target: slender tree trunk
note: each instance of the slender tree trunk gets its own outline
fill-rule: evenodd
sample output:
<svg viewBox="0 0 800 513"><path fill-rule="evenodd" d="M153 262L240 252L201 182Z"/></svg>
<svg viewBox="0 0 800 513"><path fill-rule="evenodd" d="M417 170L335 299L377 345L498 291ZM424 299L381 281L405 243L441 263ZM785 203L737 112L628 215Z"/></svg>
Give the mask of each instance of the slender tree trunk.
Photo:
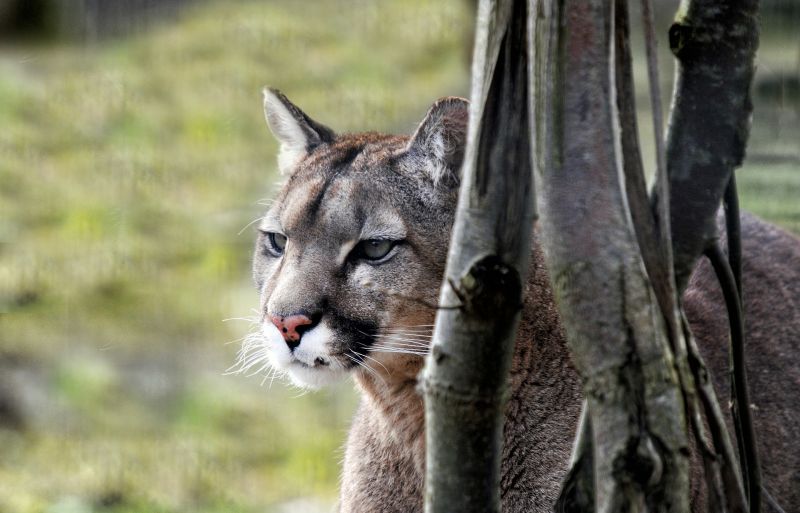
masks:
<svg viewBox="0 0 800 513"><path fill-rule="evenodd" d="M499 488L503 421L509 368L521 308L523 283L528 269L532 225L534 218L534 196L531 167L528 82L527 1L521 0L481 0L479 8L473 66L473 83L469 133L458 208L442 292L431 353L427 361L422 380L425 395L427 444L425 507L426 513L463 512L488 513L501 511Z"/></svg>
<svg viewBox="0 0 800 513"><path fill-rule="evenodd" d="M651 198L655 206L667 189L668 193L676 281L679 293L685 288L697 260L704 252L711 255L722 254L715 245L718 237L716 218L723 195L727 194L729 201L736 201L734 170L742 164L749 135L752 106L750 90L754 74L754 60L758 42L758 0L690 0L684 3L669 31L670 48L678 60L677 77L667 139L667 159L666 176L658 176ZM734 270L733 298L727 297L733 328L731 401L745 490L752 513L760 511L760 468L748 399L741 321L740 250L736 244L729 245L729 260ZM734 463L723 457L723 478L727 473L727 482L733 481ZM739 214L736 207L728 216L729 232L738 230L738 220L730 216ZM717 448L727 451L727 432L715 435L715 441L726 442ZM719 276L725 275L719 256L715 265ZM710 388L700 386L699 391L707 396ZM713 415L718 406L707 410L708 415Z"/></svg>
<svg viewBox="0 0 800 513"><path fill-rule="evenodd" d="M536 113L536 133L545 133L545 144L536 147L544 249L573 360L582 377L587 402L581 437L590 437L580 445L593 450L593 479L585 476L574 483L593 483L594 512L632 511L689 512L688 443L682 390L662 314L647 278L626 197L619 143L619 126L614 75L614 20L611 0L564 0L541 3L536 38L548 40L537 56L537 68L547 71L537 95L544 95L543 110Z"/></svg>

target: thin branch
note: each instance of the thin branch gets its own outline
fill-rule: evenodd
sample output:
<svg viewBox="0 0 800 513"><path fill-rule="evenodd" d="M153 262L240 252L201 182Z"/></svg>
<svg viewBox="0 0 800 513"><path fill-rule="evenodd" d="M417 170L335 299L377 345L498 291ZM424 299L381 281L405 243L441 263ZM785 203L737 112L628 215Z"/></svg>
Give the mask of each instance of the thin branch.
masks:
<svg viewBox="0 0 800 513"><path fill-rule="evenodd" d="M718 242L708 248L705 253L713 267L721 286L729 317L731 344L732 388L733 405L732 412L735 425L742 471L745 481L746 491L750 504L750 513L758 513L761 509L761 483L760 466L750 405L744 354L744 329L741 306L735 277Z"/></svg>
<svg viewBox="0 0 800 513"><path fill-rule="evenodd" d="M736 461L736 457L725 422L724 417L711 382L709 373L692 334L686 317L682 315L681 322L689 352L689 361L695 381L695 385L706 413L706 418L716 453L721 456L719 463L721 478L728 510L732 513L748 513L748 505L744 490L742 477Z"/></svg>
<svg viewBox="0 0 800 513"><path fill-rule="evenodd" d="M740 301L743 305L742 270L742 256L741 237L740 214L738 195L735 174L732 173L728 184L725 191L724 200L727 238L728 259L734 278L739 295Z"/></svg>
<svg viewBox="0 0 800 513"><path fill-rule="evenodd" d="M615 64L616 100L620 129L620 142L627 200L643 261L664 317L668 321L675 307L674 293L668 288L667 267L658 245L657 230L654 217L650 207L639 145L632 60L631 56L629 20L627 0L615 0L615 47L614 52ZM674 323L668 323L668 327L674 334Z"/></svg>
<svg viewBox="0 0 800 513"><path fill-rule="evenodd" d="M679 343L680 333L678 326L678 311L679 297L677 291L674 267L672 232L670 217L670 183L666 172L667 166L664 146L663 121L656 43L656 37L651 0L642 0L642 11L647 61L649 92L651 104L656 154L656 177L660 193L656 199L653 212L658 247L661 258L661 266L657 284L653 284L655 289L665 289L663 293L669 297L669 310L665 309L664 313L676 356L682 361L685 355L684 344Z"/></svg>

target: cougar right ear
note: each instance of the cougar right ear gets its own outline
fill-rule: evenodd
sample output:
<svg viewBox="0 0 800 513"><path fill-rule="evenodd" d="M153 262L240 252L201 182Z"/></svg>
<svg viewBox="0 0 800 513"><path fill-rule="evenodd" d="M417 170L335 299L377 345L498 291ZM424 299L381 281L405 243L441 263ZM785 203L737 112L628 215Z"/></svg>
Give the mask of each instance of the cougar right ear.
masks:
<svg viewBox="0 0 800 513"><path fill-rule="evenodd" d="M319 145L332 142L335 138L335 133L329 128L313 120L275 88L263 88L263 100L265 117L269 128L280 144L280 150L278 158L279 168L282 174L289 172L294 165L304 156L309 154Z"/></svg>
<svg viewBox="0 0 800 513"><path fill-rule="evenodd" d="M425 164L421 166L427 173L435 185L443 181L457 184L460 178L460 169L464 156L468 128L469 108L469 103L466 99L455 97L446 97L438 100L430 108L426 116L410 139L407 148L408 154Z"/></svg>

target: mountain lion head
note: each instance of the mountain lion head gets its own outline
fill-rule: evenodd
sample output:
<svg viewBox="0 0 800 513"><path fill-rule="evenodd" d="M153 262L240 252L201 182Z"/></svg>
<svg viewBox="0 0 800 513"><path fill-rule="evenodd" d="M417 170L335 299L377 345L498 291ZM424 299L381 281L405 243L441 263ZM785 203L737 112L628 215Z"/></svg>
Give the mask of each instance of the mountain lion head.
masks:
<svg viewBox="0 0 800 513"><path fill-rule="evenodd" d="M373 374L384 379L414 377L419 369L429 341L446 258L458 192L458 171L462 162L468 118L468 103L461 98L446 98L436 101L412 136L399 136L374 133L339 134L312 119L278 91L264 90L264 108L268 126L280 144L279 167L286 180L276 198L259 223L252 270L260 296L258 333L244 344L240 357L241 369L267 364L302 387L318 387L353 372Z"/></svg>

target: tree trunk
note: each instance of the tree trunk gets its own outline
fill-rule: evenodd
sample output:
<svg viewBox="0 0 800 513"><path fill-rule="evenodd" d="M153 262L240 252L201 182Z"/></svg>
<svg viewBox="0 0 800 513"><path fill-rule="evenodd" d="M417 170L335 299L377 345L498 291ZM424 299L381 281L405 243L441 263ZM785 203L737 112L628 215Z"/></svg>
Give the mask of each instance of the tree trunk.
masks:
<svg viewBox="0 0 800 513"><path fill-rule="evenodd" d="M542 3L537 19L536 40L548 43L537 50L537 67L546 73L536 94L546 97L536 103L544 108L536 113L535 131L545 144L537 145L536 175L540 182L543 246L574 362L583 379L587 405L586 410L589 442L582 445L593 449L594 510L599 512L634 511L689 512L688 443L682 391L663 317L646 276L623 185L616 93L613 77L614 20L611 0L565 0Z"/></svg>
<svg viewBox="0 0 800 513"><path fill-rule="evenodd" d="M625 0L538 0L527 13L525 1L481 0L474 54L470 128L460 200L432 348L423 376L427 430L426 511L498 512L501 437L507 374L517 326L534 213L531 165L541 183L542 243L573 360L583 380L586 397L572 464L558 506L559 511L689 512L688 421L701 450L713 510L745 513L744 488L720 408L678 300L696 261L716 238L715 218L725 187L734 198L731 171L742 162L749 124L749 87L756 41L756 1L690 0L670 31L670 43L680 62L666 153L659 143L657 181L648 201L638 147ZM657 85L652 17L649 0L643 0L651 80ZM758 511L758 464L748 473L751 513ZM735 273L728 274L729 304L736 306L740 289ZM749 470L753 438L740 444L745 469ZM721 251L711 252L716 264L723 265ZM739 352L735 374L743 376ZM736 380L734 385L739 395L745 380ZM738 258L734 247L730 259L736 266ZM653 102L658 102L657 86L652 89Z"/></svg>
<svg viewBox="0 0 800 513"><path fill-rule="evenodd" d="M469 132L459 202L436 323L432 349L421 379L425 395L427 444L425 510L429 513L458 512L500 512L499 486L503 420L509 367L521 309L523 283L528 269L534 209L534 196L531 167L528 79L527 2L523 0L484 0L480 1L473 65L473 82Z"/></svg>
<svg viewBox="0 0 800 513"><path fill-rule="evenodd" d="M699 257L704 253L717 256L715 267L719 276L724 277L725 266L716 242L718 236L716 219L721 201L727 190L727 205L736 200L734 170L742 164L749 135L752 106L750 90L754 74L754 60L758 42L758 0L690 0L682 7L669 31L670 48L678 60L677 75L668 133L666 177L658 176L651 198L654 206L667 189L676 280L679 293L684 289ZM729 239L729 261L734 270L735 287L724 288L737 297L727 297L732 328L732 407L745 490L749 499L751 513L760 511L760 467L749 404L742 337L740 285L741 259L735 236ZM727 214L730 235L738 230L738 206Z"/></svg>

